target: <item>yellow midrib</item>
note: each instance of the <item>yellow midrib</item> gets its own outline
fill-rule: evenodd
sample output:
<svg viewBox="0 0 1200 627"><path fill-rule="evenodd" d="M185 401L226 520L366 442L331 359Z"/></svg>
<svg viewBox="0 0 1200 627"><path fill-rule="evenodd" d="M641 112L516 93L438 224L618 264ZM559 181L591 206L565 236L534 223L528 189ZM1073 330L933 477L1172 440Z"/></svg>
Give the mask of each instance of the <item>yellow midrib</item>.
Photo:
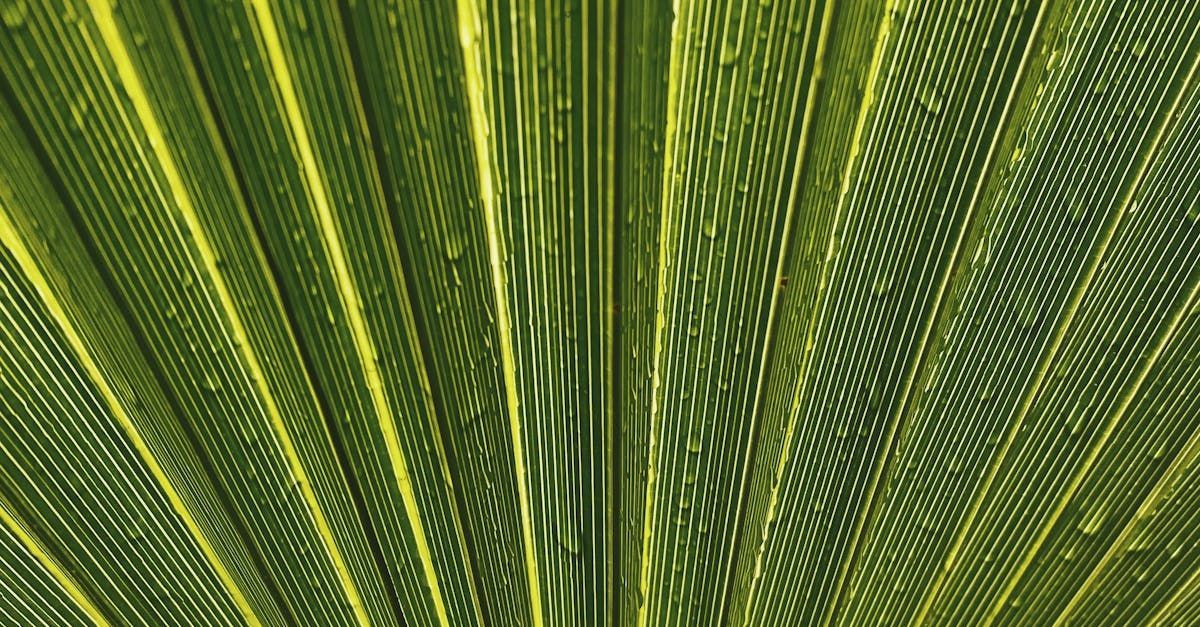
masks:
<svg viewBox="0 0 1200 627"><path fill-rule="evenodd" d="M327 246L344 312L349 323L358 358L367 380L367 386L378 416L390 462L414 537L417 551L439 621L443 626L449 623L436 572L421 518L419 507L409 476L406 460L398 438L394 417L384 391L384 383L374 362L374 343L360 309L358 296L330 204L327 189L307 132L307 126L295 90L288 63L270 7L265 0L253 0L252 5L258 18L260 33L287 119L319 222L323 241Z"/></svg>
<svg viewBox="0 0 1200 627"><path fill-rule="evenodd" d="M240 589L200 528L192 514L177 492L164 471L88 351L84 342L56 297L55 293L14 228L5 210L0 207L0 240L10 251L64 335L83 368L144 463L163 491L172 507L196 542L239 609L251 625L259 625L259 621ZM14 530L24 540L24 533Z"/></svg>
<svg viewBox="0 0 1200 627"><path fill-rule="evenodd" d="M511 342L507 299L503 280L502 245L498 231L488 142L487 110L483 98L484 88L477 46L480 16L473 0L457 0L457 15L467 89L473 148L474 148L480 199L484 209L493 290L496 303L496 313L503 374L506 390L506 397L521 519L527 583L530 596L531 618L534 627L540 627L543 623L541 598L536 556L534 548L530 499L526 483L525 459L519 412L520 408L515 369L515 359Z"/></svg>
<svg viewBox="0 0 1200 627"><path fill-rule="evenodd" d="M878 497L877 491L888 459L880 456L873 470L867 502L857 516L850 546L840 568L836 590L840 592L847 583L851 561L857 556L864 528L874 525L873 510L872 501ZM945 297L966 236L966 232L979 208L986 177L980 177L973 189L966 214L961 224L949 257L953 261L945 266L930 311L939 311ZM906 417L919 366L923 359L917 358L913 362L903 384L899 402L889 423L883 451L890 451L896 434ZM1004 136L1003 130L1006 126L1023 79L1019 79L1013 82L1005 98L1000 123L988 146L981 171L988 172ZM1017 77L1023 77L1035 50L1035 44L1040 38L1031 36L1023 49L1018 66ZM935 320L931 315L924 324L914 355L922 356L926 353ZM1044 4L1039 6L1031 32L1040 33L1047 8ZM839 608L832 603L827 609L821 626L828 627L833 624Z"/></svg>
<svg viewBox="0 0 1200 627"><path fill-rule="evenodd" d="M61 328L72 347L80 357L86 371L96 381L102 395L114 411L134 446L146 462L155 478L159 480L172 505L196 538L218 574L226 585L248 619L253 615L237 587L228 579L223 567L194 523L189 511L183 506L153 457L146 448L139 435L128 420L111 390L98 375L98 370L82 346L82 342L69 321L11 223L4 208L0 206L0 244L8 248ZM0 501L0 522L13 533L25 548L96 625L106 627L110 624L73 580L9 512L6 504Z"/></svg>
<svg viewBox="0 0 1200 627"><path fill-rule="evenodd" d="M91 11L121 81L148 138L153 154L160 166L170 192L188 229L227 318L236 348L241 355L267 412L289 466L313 517L317 530L334 565L343 588L360 624L369 625L361 600L303 467L257 357L251 348L247 333L217 264L215 253L199 221L196 211L127 49L112 14L112 0L89 0Z"/></svg>
<svg viewBox="0 0 1200 627"><path fill-rule="evenodd" d="M841 180L837 203L826 249L815 299L822 302L836 249L839 226L845 212L846 200L854 169L857 164L868 115L874 103L876 85L882 65L883 52L891 30L894 1L890 1L884 9L877 29L869 67L863 83L864 91L851 137L850 146ZM770 531L770 526L778 506L779 494L783 475L791 455L790 449L795 436L796 422L800 409L800 399L811 362L811 351L806 351L794 388L788 423L782 440L784 444L774 473L762 537L756 552L753 569L743 612L742 624L749 625L751 611L760 581L761 567ZM806 329L806 346L812 346L820 313L814 307Z"/></svg>
<svg viewBox="0 0 1200 627"><path fill-rule="evenodd" d="M98 627L109 627L110 623L106 619L68 574L48 555L35 538L26 532L21 523L10 514L7 503L0 500L0 522L14 534L25 549L30 553L80 609Z"/></svg>
<svg viewBox="0 0 1200 627"><path fill-rule="evenodd" d="M832 19L833 7L829 2L823 9L818 27L813 66L801 122L801 140L796 152L797 156L793 169L781 238L785 245L779 252L771 285L779 286L784 274L787 258L787 244L790 240L793 219L803 167L807 159L812 120L824 67L824 56ZM780 292L777 286L772 292L759 366L759 374L754 396L754 404L751 411L751 434L755 433L762 408L764 390L767 384L767 372L773 335L776 331ZM765 525L751 574L751 589L761 573L761 561L768 531ZM723 591L721 603L717 616L730 620L725 614L733 609L725 607L731 595ZM813 22L811 6L810 14L806 22L802 48L807 48ZM777 507L778 491L776 482L768 504L768 512L773 512ZM743 469L751 469L753 447L747 447L743 459ZM751 591L748 591L743 616L744 625L749 621ZM736 519L742 518L745 503L738 502ZM731 571L726 586L736 585L736 574ZM742 480L743 485L750 480L750 471L746 470ZM738 558L731 553L730 558L731 563ZM734 541L740 543L741 538L736 536ZM743 532L735 527L734 533ZM781 460L781 471L785 460Z"/></svg>
<svg viewBox="0 0 1200 627"><path fill-rule="evenodd" d="M661 371L661 358L663 350L664 312L667 295L666 291L671 204L672 171L677 140L680 70L679 57L683 43L679 22L679 0L674 0L672 8L671 37L668 58L668 89L665 110L663 153L660 205L661 212L658 236L658 260L656 278L655 313L648 424L647 470L643 512L643 524L638 586L640 600L637 611L636 627L645 627L648 618L650 571L649 557L654 531L654 492L657 481L657 457L659 445L654 423L660 411L658 398L662 380Z"/></svg>

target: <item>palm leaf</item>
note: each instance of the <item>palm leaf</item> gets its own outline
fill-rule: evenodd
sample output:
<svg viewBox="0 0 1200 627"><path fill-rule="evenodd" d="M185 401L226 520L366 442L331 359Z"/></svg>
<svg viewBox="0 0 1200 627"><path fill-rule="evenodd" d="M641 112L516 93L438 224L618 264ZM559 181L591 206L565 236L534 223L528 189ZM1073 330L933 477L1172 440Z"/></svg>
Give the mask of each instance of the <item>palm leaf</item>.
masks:
<svg viewBox="0 0 1200 627"><path fill-rule="evenodd" d="M1200 298L1200 217L1195 156L1200 150L1200 9L1186 4L1073 0L983 3L678 0L645 2L165 0L1 0L0 19L0 624L786 625L791 624L1190 624L1200 621Z"/></svg>

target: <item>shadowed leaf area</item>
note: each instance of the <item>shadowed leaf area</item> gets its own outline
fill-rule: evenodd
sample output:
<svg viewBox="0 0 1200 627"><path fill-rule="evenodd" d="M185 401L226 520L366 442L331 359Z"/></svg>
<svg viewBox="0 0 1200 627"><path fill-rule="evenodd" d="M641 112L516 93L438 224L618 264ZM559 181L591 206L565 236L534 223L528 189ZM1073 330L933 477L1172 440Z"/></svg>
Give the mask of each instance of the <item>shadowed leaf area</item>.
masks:
<svg viewBox="0 0 1200 627"><path fill-rule="evenodd" d="M1200 625L1200 3L1129 0L0 0L0 626L141 625L397 626Z"/></svg>

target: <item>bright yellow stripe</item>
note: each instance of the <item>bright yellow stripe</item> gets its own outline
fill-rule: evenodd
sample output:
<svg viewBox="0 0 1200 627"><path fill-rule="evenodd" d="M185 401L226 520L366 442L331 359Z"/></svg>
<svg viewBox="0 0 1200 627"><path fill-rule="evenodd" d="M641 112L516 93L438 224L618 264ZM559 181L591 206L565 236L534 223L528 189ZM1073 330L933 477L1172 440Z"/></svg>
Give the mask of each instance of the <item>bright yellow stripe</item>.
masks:
<svg viewBox="0 0 1200 627"><path fill-rule="evenodd" d="M878 490L883 471L889 460L881 456L877 461L872 474L867 503L862 507L856 519L850 546L839 570L837 588L839 595L846 584L851 559L857 554L864 527L868 524L867 516L871 514L873 500L880 496ZM917 358L906 376L896 411L890 420L883 450L885 454L891 449L891 445L909 407L912 387L918 374L916 367L922 360ZM999 130L993 136L985 156L982 171L988 171L1003 136L1002 130L1006 127L1022 81L1014 81L1005 99ZM973 190L966 219L962 223L949 259L958 260L965 233L978 209L978 204L984 188L985 177L980 177ZM957 267L957 262L945 265L945 270L939 282L933 308L929 311L938 311L943 300L952 275ZM913 355L925 355L934 320L931 316L925 324ZM1038 39L1032 36L1024 47L1019 64L1018 76L1023 76ZM1039 33L1047 7L1039 5L1031 33ZM827 609L822 623L824 627L832 625L838 608L832 603Z"/></svg>
<svg viewBox="0 0 1200 627"><path fill-rule="evenodd" d="M837 206L819 281L817 296L818 300L825 290L836 247L837 233L845 211L845 201L851 182L853 170L856 165L868 116L875 99L875 89L882 63L883 52L892 27L892 17L895 6L894 0L887 3L877 29L870 65L864 81L864 92L851 138L850 150L845 163ZM756 552L755 563L745 604L742 623L749 624L751 610L758 588L764 554L771 524L778 506L782 476L791 457L791 447L794 439L801 393L811 361L811 351L807 351L802 364L793 396L788 424L783 439L783 446L772 485L762 538ZM810 316L806 334L806 346L811 347L819 316L815 308Z"/></svg>
<svg viewBox="0 0 1200 627"><path fill-rule="evenodd" d="M349 322L360 362L368 379L367 383L379 420L394 475L398 484L424 572L439 620L444 625L449 625L432 557L428 545L415 494L410 481L405 458L399 442L394 418L384 392L384 384L374 360L376 351L359 306L360 301L347 265L343 248L329 203L327 191L309 138L288 65L270 7L266 0L253 0L252 4L257 15L263 44L265 48L302 165L324 240L327 245L344 311Z"/></svg>
<svg viewBox="0 0 1200 627"><path fill-rule="evenodd" d="M0 501L0 522L14 534L28 552L32 555L97 627L109 627L109 623L86 595L79 588L68 574L43 550L38 541L28 534L20 523L9 513L7 503Z"/></svg>
<svg viewBox="0 0 1200 627"><path fill-rule="evenodd" d="M313 491L300 459L296 451L258 360L252 349L246 331L216 262L216 255L198 219L196 211L166 141L112 14L112 0L90 0L89 4L102 37L129 98L148 138L150 146L166 178L166 182L190 233L231 327L234 343L250 371L249 375L258 391L294 477L308 506L349 601L361 624L369 624L359 596ZM239 607L246 602L238 594Z"/></svg>
<svg viewBox="0 0 1200 627"><path fill-rule="evenodd" d="M664 128L664 150L660 202L661 211L658 238L658 256L656 284L655 314L649 407L647 455L647 473L643 511L643 528L639 569L639 601L637 617L637 627L646 626L649 594L651 540L654 534L654 491L657 481L658 440L654 423L660 412L658 398L661 382L661 360L665 322L664 312L666 297L667 268L670 255L669 250L671 210L671 188L678 129L678 116L677 112L680 75L679 57L681 50L683 33L679 23L679 0L674 0L672 7L671 40L668 61L668 87Z"/></svg>
<svg viewBox="0 0 1200 627"><path fill-rule="evenodd" d="M85 370L140 457L156 480L176 513L194 538L212 567L249 623L256 626L260 623L241 591L207 539L161 467L88 351L80 336L62 307L49 283L45 278L14 228L6 212L0 207L0 241L10 250L26 277L33 285Z"/></svg>
<svg viewBox="0 0 1200 627"><path fill-rule="evenodd" d="M411 314L412 308L406 276L402 269L397 274L402 301L401 305L406 313L403 317L404 329L412 347L420 389L424 392L422 398L431 416L435 416L437 411L433 404L427 362L419 340L419 331ZM441 471L448 491L452 494L456 491L440 427L435 424L430 424L431 434ZM453 530L463 559L469 573L475 569L466 546L466 539L461 520L457 511L451 511L450 516L454 526ZM484 617L474 576L466 576L466 583L477 624L484 624ZM362 96L357 90L355 81L351 80L348 86L352 91L355 114L364 128L368 126L365 112L362 107ZM341 40L342 53L347 58L351 57L347 41ZM371 181L382 198L383 193L380 187L380 182L377 178ZM340 15L334 15L339 29L343 27Z"/></svg>
<svg viewBox="0 0 1200 627"><path fill-rule="evenodd" d="M497 319L501 355L521 517L527 579L530 596L533 626L540 627L543 623L541 597L533 542L532 519L526 480L525 457L521 431L520 408L515 369L515 360L511 343L507 299L504 285L502 257L502 244L498 233L488 141L489 134L486 107L483 101L485 89L478 54L480 19L474 0L458 0L457 12L466 79L480 196L484 208L493 288L496 300Z"/></svg>
<svg viewBox="0 0 1200 627"><path fill-rule="evenodd" d="M793 170L781 241L789 243L796 200L800 197L797 192L807 155L811 124L824 67L824 57L833 11L832 3L827 3L822 12L818 29L814 62L801 124L801 140L796 152L797 158ZM759 366L759 374L754 396L754 405L750 415L752 420L750 433L757 433L757 422L762 411L763 393L767 383L768 360L776 325L781 289L776 287L772 292ZM743 615L743 624L749 623L750 604L761 570L761 562L768 533L768 526L773 518L778 498L778 481L775 482L768 505L768 514L756 557ZM752 456L753 447L746 447L742 463L744 472L739 493L744 493L745 485L750 479L753 461ZM770 285L777 286L781 284L787 258L785 245L778 255L775 273ZM811 32L813 7L810 7L803 37L802 49L807 49ZM718 617L726 617L726 604L731 595L723 592ZM745 503L738 501L735 520L742 518ZM736 573L731 570L725 588L735 584ZM730 554L730 562L736 561L739 556ZM782 465L786 460L781 460L781 466L776 477L782 472ZM742 531L735 527L734 534ZM741 539L735 536L735 544Z"/></svg>

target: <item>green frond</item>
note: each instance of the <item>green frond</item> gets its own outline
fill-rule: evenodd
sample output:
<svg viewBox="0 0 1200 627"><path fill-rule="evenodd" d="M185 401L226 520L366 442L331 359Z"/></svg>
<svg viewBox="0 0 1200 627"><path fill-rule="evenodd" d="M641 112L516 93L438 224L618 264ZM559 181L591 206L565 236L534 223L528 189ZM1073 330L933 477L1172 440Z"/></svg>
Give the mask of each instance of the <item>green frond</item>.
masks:
<svg viewBox="0 0 1200 627"><path fill-rule="evenodd" d="M0 0L0 625L539 625L1200 624L1200 5L1148 1L696 0Z"/></svg>

